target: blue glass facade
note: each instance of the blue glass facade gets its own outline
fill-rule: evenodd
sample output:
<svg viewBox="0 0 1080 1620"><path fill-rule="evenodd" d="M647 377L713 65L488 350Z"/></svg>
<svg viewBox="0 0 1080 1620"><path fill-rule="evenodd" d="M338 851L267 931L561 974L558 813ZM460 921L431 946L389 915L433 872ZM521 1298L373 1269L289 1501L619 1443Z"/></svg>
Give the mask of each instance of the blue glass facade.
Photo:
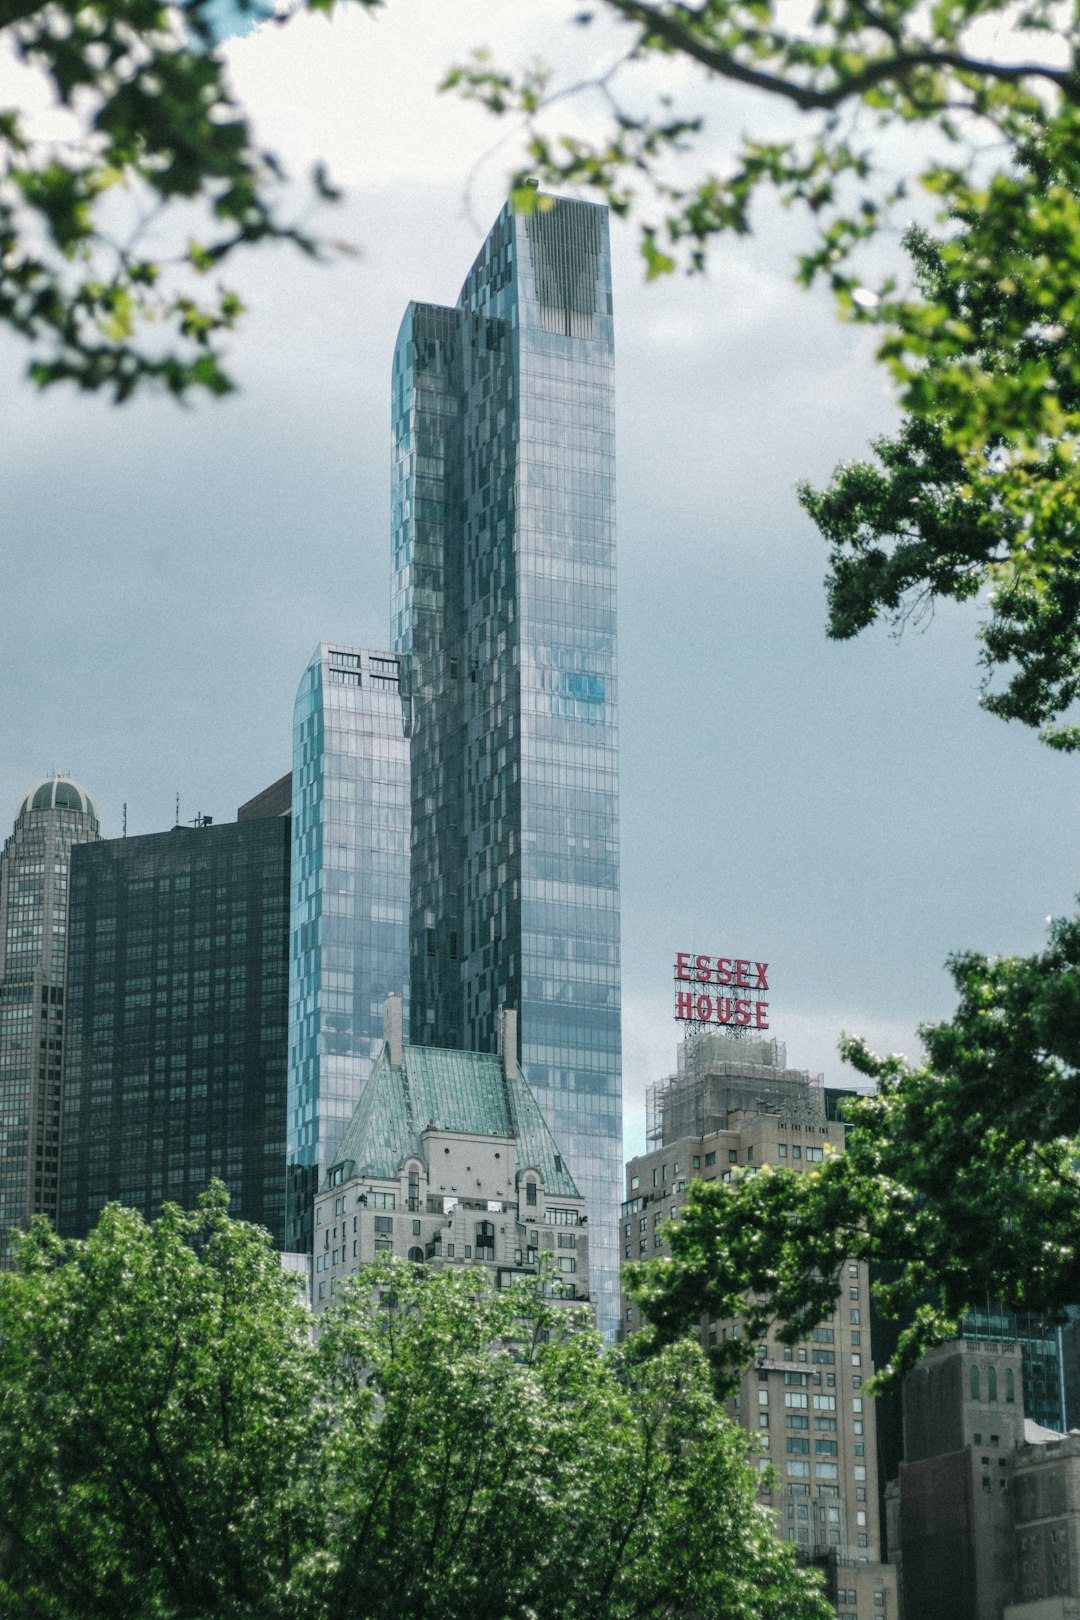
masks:
<svg viewBox="0 0 1080 1620"><path fill-rule="evenodd" d="M287 1247L311 1250L313 1200L320 1176L330 1161L382 1046L382 1007L388 993L408 994L409 760L405 730L404 661L392 654L321 643L300 683L294 708L287 1138Z"/></svg>
<svg viewBox="0 0 1080 1620"><path fill-rule="evenodd" d="M530 215L503 209L467 278L455 309L410 304L399 333L393 372L393 644L409 658L412 693L411 1037L418 1044L494 1051L499 1006L520 1009L521 1062L589 1205L593 1274L601 1326L613 1333L618 1316L617 1209L621 1148L621 1090L615 583L613 333L606 211L590 204L541 197Z"/></svg>

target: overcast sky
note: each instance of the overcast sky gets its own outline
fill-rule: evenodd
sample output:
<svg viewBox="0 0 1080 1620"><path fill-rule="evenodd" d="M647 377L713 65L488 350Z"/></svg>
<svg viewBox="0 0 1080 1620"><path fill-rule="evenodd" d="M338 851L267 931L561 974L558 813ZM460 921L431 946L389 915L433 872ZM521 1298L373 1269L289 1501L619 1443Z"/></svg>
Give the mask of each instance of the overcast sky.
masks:
<svg viewBox="0 0 1080 1620"><path fill-rule="evenodd" d="M613 224L618 400L625 1082L628 1150L641 1147L643 1087L673 1065L672 961L679 948L771 961L772 1021L792 1063L844 1083L835 1043L841 1027L914 1056L918 1023L947 1015L954 997L942 963L950 950L1033 951L1078 889L1077 765L978 710L972 611L943 610L926 631L835 646L824 640L824 546L794 500L797 478L820 480L896 418L867 334L838 323L825 297L793 288L797 221L767 213L758 236L717 251L708 277L644 287L631 229ZM291 704L303 666L320 638L386 646L389 632L389 371L395 331L409 298L451 302L500 204L516 150L484 114L433 94L442 67L486 39L506 58L606 51L610 42L567 29L565 0L391 0L383 17L302 18L229 44L235 80L265 140L300 174L321 154L350 194L324 225L363 251L326 269L281 249L262 253L234 276L251 308L229 356L243 392L187 411L154 399L118 409L59 390L41 398L19 379L25 356L12 340L0 342L6 429L0 441L1 836L28 785L58 767L96 794L107 834L152 832L201 812L221 818L289 768ZM728 95L712 102L709 138L719 146L744 120L774 121L774 111ZM0 103L35 93L19 71L0 63Z"/></svg>

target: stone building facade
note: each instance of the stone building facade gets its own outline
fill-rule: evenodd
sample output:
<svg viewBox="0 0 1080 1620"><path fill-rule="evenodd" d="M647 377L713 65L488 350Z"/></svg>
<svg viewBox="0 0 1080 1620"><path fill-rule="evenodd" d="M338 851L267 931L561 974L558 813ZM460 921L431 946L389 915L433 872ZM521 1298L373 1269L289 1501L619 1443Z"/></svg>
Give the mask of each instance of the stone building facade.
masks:
<svg viewBox="0 0 1080 1620"><path fill-rule="evenodd" d="M388 1255L433 1265L483 1265L501 1286L537 1272L545 1255L551 1266L553 1295L568 1302L590 1302L588 1220L584 1201L516 1059L517 1035L513 1011L503 1013L498 1054L403 1045L401 1001L391 996L385 1007L385 1045L315 1200L313 1302L316 1314L331 1304L340 1284L364 1263Z"/></svg>
<svg viewBox="0 0 1080 1620"><path fill-rule="evenodd" d="M760 1499L773 1513L777 1535L794 1543L803 1560L821 1564L840 1620L897 1620L896 1572L882 1560L873 1400L862 1392L874 1369L870 1351L868 1274L863 1263L846 1263L836 1308L804 1344L785 1345L769 1337L760 1346L755 1366L746 1372L730 1409L754 1440L752 1450L764 1475ZM787 1068L783 1043L746 1036L704 1035L680 1055L679 1073L649 1092L649 1150L628 1163L620 1233L625 1261L669 1253L668 1236L694 1179L726 1181L757 1173L766 1165L809 1171L829 1153L844 1151L844 1125L826 1116L821 1078ZM731 1322L703 1319L699 1330L704 1347L720 1344L733 1330ZM623 1335L642 1326L640 1310L623 1297Z"/></svg>

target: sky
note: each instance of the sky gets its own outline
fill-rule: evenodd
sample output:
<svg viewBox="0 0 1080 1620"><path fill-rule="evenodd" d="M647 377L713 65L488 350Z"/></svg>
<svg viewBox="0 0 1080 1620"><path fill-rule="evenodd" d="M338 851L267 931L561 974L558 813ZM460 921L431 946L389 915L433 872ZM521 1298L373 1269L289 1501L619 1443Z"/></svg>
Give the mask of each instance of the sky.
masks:
<svg viewBox="0 0 1080 1620"><path fill-rule="evenodd" d="M619 509L624 1073L628 1152L643 1146L645 1087L674 1067L673 958L680 949L770 962L771 1024L792 1065L852 1084L836 1053L841 1029L917 1058L917 1025L949 1016L955 998L944 960L959 948L1018 954L1040 948L1047 918L1070 910L1078 883L1077 765L977 709L976 609L941 609L926 628L835 645L824 638L825 547L793 494L798 478L820 482L897 419L868 331L839 323L826 295L796 289L791 266L803 237L796 217L764 207L754 236L716 249L707 276L644 284L632 228L613 221ZM230 276L250 309L228 355L241 392L187 409L153 398L118 408L62 389L41 396L21 379L27 355L13 338L0 339L5 428L0 443L0 837L29 785L59 769L96 795L106 836L154 832L200 813L222 818L289 768L292 700L304 665L322 638L385 647L389 634L389 376L394 337L408 299L453 302L519 158L516 132L434 90L444 68L484 42L509 62L542 54L573 78L607 64L613 37L570 27L566 0L392 0L376 19L349 12L266 26L226 45L233 80L263 139L300 176L322 155L348 199L311 222L357 251L317 266L286 249L263 250ZM743 124L773 130L779 114L740 91L707 100L706 146L719 154ZM0 60L0 104L41 102L37 84ZM692 105L701 85L669 64L662 86ZM588 128L597 108L587 100L558 108L563 127ZM895 235L879 251L901 264Z"/></svg>

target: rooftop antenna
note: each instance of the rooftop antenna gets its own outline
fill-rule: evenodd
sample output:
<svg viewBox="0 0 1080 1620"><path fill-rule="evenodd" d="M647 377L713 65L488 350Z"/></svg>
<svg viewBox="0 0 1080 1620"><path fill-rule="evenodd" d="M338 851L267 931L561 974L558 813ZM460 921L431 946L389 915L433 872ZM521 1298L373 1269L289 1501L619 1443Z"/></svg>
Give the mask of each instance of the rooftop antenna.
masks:
<svg viewBox="0 0 1080 1620"><path fill-rule="evenodd" d="M175 825L180 826L180 794L178 789L176 796L176 802Z"/></svg>
<svg viewBox="0 0 1080 1620"><path fill-rule="evenodd" d="M125 839L127 835L127 802L124 800L122 811L122 835Z"/></svg>

